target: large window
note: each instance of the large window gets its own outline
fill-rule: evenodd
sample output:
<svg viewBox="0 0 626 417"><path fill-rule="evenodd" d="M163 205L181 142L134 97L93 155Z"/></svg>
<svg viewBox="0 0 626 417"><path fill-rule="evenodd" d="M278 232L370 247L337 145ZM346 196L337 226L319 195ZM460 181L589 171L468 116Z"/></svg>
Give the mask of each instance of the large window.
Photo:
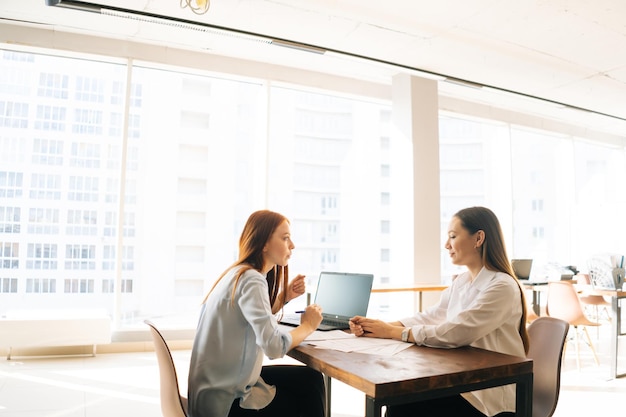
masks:
<svg viewBox="0 0 626 417"><path fill-rule="evenodd" d="M626 162L623 148L574 137L483 120L470 119L457 115L441 117L441 183L442 235L445 236L450 216L458 209L473 205L485 205L493 209L501 220L510 258L533 258L533 274L538 278L554 279L555 266L573 266L582 271L586 271L588 261L597 254L624 253L625 247L615 230L623 230L626 225L625 217L619 214L626 199L624 193L618 191L626 178ZM458 270L449 263L446 250L442 250L443 281Z"/></svg>
<svg viewBox="0 0 626 417"><path fill-rule="evenodd" d="M407 154L394 153L393 141L389 139L390 104L276 85L264 80L237 80L138 64L133 67L128 97L124 98L125 67L114 64L4 51L2 72L17 67L32 76L21 79L25 85L18 97L24 108L34 109L34 124L10 123L0 133L3 142L19 138L25 155L3 166L3 222L12 239L5 261L14 271L1 270L2 278L18 275L16 296L2 301L2 310L76 305L106 308L122 327L140 324L143 318L156 315L170 318L173 325L195 326L199 303L215 278L235 259L239 233L250 212L264 207L279 211L291 218L296 250L290 266L293 273L305 273L312 289L321 270L371 271L382 282L392 281L391 263L410 265L410 260L393 259L394 246L409 244L393 240L394 220L389 217L390 204L408 204L410 182L403 196L391 195L389 184L395 163L410 164ZM29 293L33 304L25 306L22 294ZM123 111L125 100L131 105L128 116ZM31 59L16 59L25 54ZM10 94L0 94L1 101Z"/></svg>
<svg viewBox="0 0 626 417"><path fill-rule="evenodd" d="M143 318L158 316L176 326L195 328L200 300L218 275L235 259L239 234L250 212L266 207L290 217L296 249L290 265L291 274L306 273L310 291L322 269L373 273L377 284L407 285L413 282L412 236L413 219L397 217L413 204L412 153L394 137L390 101L310 89L263 78L255 79L164 67L135 61L133 65L6 50L0 52L0 315L11 309L104 308L114 317L116 328L142 326ZM620 210L625 198L619 187L626 179L624 149L565 135L526 129L512 124L448 114L440 114L441 243L440 265L442 282L459 270L451 265L443 245L450 217L460 208L478 204L490 206L501 219L511 257L533 257L539 262L581 265L597 252L624 252L619 233L625 226ZM378 297L370 307L372 314L395 312L388 299Z"/></svg>

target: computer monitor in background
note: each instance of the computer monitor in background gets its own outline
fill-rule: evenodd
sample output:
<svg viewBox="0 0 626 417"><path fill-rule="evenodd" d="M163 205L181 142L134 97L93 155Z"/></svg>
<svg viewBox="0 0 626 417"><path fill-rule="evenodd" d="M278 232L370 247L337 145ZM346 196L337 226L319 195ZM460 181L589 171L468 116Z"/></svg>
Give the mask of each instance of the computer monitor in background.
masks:
<svg viewBox="0 0 626 417"><path fill-rule="evenodd" d="M512 259L511 264L514 272L519 280L528 280L530 277L533 259Z"/></svg>

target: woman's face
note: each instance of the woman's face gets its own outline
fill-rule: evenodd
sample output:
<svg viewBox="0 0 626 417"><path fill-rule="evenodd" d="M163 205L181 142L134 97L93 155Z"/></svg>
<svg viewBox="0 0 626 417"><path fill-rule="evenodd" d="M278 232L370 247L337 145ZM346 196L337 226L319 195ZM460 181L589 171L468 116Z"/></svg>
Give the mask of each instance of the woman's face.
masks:
<svg viewBox="0 0 626 417"><path fill-rule="evenodd" d="M449 252L450 257L453 264L467 266L482 262L479 248L483 241L484 232L480 230L471 235L468 230L463 227L459 217L453 217L449 225L448 236L445 247Z"/></svg>
<svg viewBox="0 0 626 417"><path fill-rule="evenodd" d="M278 226L270 237L263 250L264 264L264 269L268 270L276 265L283 266L287 265L292 251L295 247L291 239L289 222L285 221Z"/></svg>

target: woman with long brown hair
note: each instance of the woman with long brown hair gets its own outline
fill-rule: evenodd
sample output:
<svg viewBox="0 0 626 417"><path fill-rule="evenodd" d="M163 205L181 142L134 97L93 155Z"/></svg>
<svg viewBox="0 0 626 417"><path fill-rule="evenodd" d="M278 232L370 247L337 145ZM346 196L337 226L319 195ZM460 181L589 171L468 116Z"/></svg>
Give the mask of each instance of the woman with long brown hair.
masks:
<svg viewBox="0 0 626 417"><path fill-rule="evenodd" d="M290 223L283 215L267 210L261 210L250 214L239 239L239 258L220 276L204 299L192 351L188 383L189 417L231 417L238 416L279 417L283 416L324 417L325 391L322 375L313 369L302 366L263 366L264 357L279 358L298 345L317 328L322 319L320 306L310 304L302 314L301 325L289 331L279 328L275 314L290 300L304 293L304 275L299 275L289 283L287 263L295 246L291 240Z"/></svg>
<svg viewBox="0 0 626 417"><path fill-rule="evenodd" d="M467 270L456 277L450 286L444 291L438 303L422 313L391 323L355 316L351 321L351 331L358 336L392 338L419 345L443 348L453 348L467 345L522 357L528 352L529 340L526 328L526 303L523 289L516 278L509 261L499 221L490 209L483 207L471 207L458 211L451 220L445 245L453 264L465 266ZM446 417L452 415L475 417L515 415L515 385L508 385L430 401L387 407L387 417Z"/></svg>

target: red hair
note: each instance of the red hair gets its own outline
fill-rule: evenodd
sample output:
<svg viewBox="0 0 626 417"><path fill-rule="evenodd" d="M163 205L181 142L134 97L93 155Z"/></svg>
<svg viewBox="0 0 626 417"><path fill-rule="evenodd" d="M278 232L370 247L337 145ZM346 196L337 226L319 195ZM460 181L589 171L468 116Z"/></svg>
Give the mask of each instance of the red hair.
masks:
<svg viewBox="0 0 626 417"><path fill-rule="evenodd" d="M209 295L220 281L233 267L241 266L235 278L235 283L233 287L233 296L235 292L240 279L244 272L250 269L254 269L262 273L264 265L263 250L266 244L269 240L276 229L285 222L289 223L289 220L281 214L268 210L259 210L250 215L244 227L239 240L239 252L238 259L221 274L205 297L203 302L205 302ZM267 274L269 289L270 304L274 306L277 301L284 305L286 291L282 291L282 300L277 300L278 296L281 292L281 288L287 288L288 282L288 266L275 266Z"/></svg>

